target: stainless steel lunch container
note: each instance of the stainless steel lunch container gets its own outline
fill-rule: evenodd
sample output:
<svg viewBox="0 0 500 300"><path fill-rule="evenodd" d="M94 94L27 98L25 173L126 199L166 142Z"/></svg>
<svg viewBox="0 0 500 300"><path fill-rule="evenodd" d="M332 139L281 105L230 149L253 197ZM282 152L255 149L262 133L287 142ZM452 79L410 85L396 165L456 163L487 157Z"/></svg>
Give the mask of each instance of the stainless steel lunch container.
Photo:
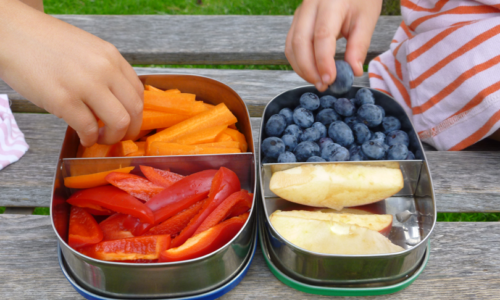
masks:
<svg viewBox="0 0 500 300"><path fill-rule="evenodd" d="M74 130L68 127L61 151L55 175L51 205L51 219L64 259L73 278L84 288L94 293L109 297L124 298L155 298L178 297L201 294L214 289L229 281L240 272L252 254L253 243L256 232L255 200L248 220L238 234L225 246L213 253L199 258L181 262L163 263L126 263L101 261L82 255L67 245L67 236L69 213L69 206L66 201L72 191L64 187L63 178L83 172L90 173L128 166L136 166L133 172L138 171L138 166L143 165L167 169L185 175L207 169L217 169L223 166L233 170L239 177L242 188L256 194L256 169L254 148L249 113L243 101L232 89L218 81L205 77L190 75L140 75L141 82L163 89L177 88L184 92L197 94L197 99L213 104L225 103L238 119L237 127L245 135L248 145L248 152L235 154L145 157L107 158L75 158L78 145L78 138Z"/></svg>
<svg viewBox="0 0 500 300"><path fill-rule="evenodd" d="M393 228L388 238L394 243L404 248L402 252L390 254L368 255L331 255L312 252L296 246L287 241L274 229L269 220L269 216L276 210L301 209L301 205L295 204L280 198L269 190L269 182L273 172L311 163L273 164L260 164L263 155L259 148L259 162L260 187L262 195L262 203L259 215L262 221L266 251L270 260L285 274L298 281L309 284L325 286L348 286L359 287L386 286L403 280L413 273L420 265L427 248L428 241L436 222L436 206L432 182L428 163L420 141L409 118L401 106L392 97L371 88L376 100L376 104L381 106L386 110L386 114L398 117L402 124L402 129L409 132L410 148L415 154L415 160L407 161L385 161L339 162L345 164L364 164L393 166L401 168L404 178L404 188L396 195L372 205L373 210L393 215ZM339 96L328 92L320 93L312 86L304 86L287 91L277 96L269 102L264 111L260 131L260 143L267 137L264 128L268 119L285 107L293 108L299 105L300 96L306 92L312 92L321 96L328 95ZM353 98L359 87L354 86L343 98ZM332 164L327 162L322 164Z"/></svg>

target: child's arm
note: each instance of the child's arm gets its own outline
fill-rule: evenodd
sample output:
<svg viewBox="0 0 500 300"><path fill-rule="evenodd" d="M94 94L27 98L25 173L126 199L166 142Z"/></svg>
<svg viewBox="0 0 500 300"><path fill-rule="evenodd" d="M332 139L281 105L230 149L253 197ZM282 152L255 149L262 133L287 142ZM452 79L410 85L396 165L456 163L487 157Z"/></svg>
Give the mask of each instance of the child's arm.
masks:
<svg viewBox="0 0 500 300"><path fill-rule="evenodd" d="M43 2L43 0L18 0L29 6L38 10L42 12L44 11Z"/></svg>
<svg viewBox="0 0 500 300"><path fill-rule="evenodd" d="M285 53L288 60L296 72L307 81L315 85L318 90L323 91L334 81L336 74L334 59L337 39L345 36L347 40L345 59L352 67L355 76L361 76L363 72L363 65L377 20L381 10L382 0L304 0L295 13L293 21L286 40Z"/></svg>
<svg viewBox="0 0 500 300"><path fill-rule="evenodd" d="M41 12L17 0L0 0L0 73L0 77L15 90L38 106L63 119L76 130L84 146L89 146L97 142L104 144L112 144L124 138L132 138L138 134L142 122L143 96L143 87L134 70L120 54L114 46L84 31ZM104 122L105 127L99 129L95 115Z"/></svg>

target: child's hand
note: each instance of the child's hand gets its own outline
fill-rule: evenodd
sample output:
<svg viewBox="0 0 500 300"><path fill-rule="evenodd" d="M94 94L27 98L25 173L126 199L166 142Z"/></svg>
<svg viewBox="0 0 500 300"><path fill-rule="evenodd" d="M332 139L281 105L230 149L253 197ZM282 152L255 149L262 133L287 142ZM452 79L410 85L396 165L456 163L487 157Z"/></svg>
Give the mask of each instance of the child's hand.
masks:
<svg viewBox="0 0 500 300"><path fill-rule="evenodd" d="M142 120L143 100L143 86L133 69L120 54L114 46L80 29L37 11L16 0L0 0L0 35L2 39L0 46L0 76L14 89L38 106L63 119L78 133L83 146L90 146L97 142L103 144L112 144L121 140L133 138L139 133ZM95 115L104 122L105 127L99 129Z"/></svg>
<svg viewBox="0 0 500 300"><path fill-rule="evenodd" d="M307 81L315 85L319 91L323 91L334 81L336 74L334 59L337 39L343 37L347 38L347 45L344 59L351 65L355 76L361 76L363 72L363 65L370 43L371 37L381 10L382 0L304 0L296 12L286 40L285 53L288 60L296 73Z"/></svg>

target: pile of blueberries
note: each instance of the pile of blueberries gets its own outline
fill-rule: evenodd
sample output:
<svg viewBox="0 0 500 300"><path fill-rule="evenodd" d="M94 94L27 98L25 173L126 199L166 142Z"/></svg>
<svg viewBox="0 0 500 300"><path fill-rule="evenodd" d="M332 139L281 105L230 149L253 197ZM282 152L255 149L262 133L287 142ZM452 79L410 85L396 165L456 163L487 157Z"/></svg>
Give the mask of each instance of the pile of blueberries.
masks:
<svg viewBox="0 0 500 300"><path fill-rule="evenodd" d="M393 116L385 116L385 110L380 106L375 104L373 93L367 88L358 89L354 99L338 98L328 95L320 97L313 93L304 93L300 98L300 105L294 109L284 108L277 114L271 116L265 125L264 129L267 136L263 141L261 146L264 156L262 163L320 162L331 161L395 160L410 160L415 158L414 154L409 149L409 138L407 132L401 130L401 124L399 119Z"/></svg>

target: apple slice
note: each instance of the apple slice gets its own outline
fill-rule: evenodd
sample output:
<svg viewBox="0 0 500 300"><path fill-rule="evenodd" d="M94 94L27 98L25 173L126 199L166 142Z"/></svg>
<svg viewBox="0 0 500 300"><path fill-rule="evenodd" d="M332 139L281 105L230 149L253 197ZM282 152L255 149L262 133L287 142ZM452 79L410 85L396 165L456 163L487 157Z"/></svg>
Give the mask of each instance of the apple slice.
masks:
<svg viewBox="0 0 500 300"><path fill-rule="evenodd" d="M318 253L328 254L349 255L365 255L391 253L405 251L402 247L394 244L387 238L378 232L359 226L330 221L289 217L280 215L272 214L270 219L273 226L281 236L291 243L301 248Z"/></svg>
<svg viewBox="0 0 500 300"><path fill-rule="evenodd" d="M286 170L273 173L270 182L270 190L283 199L305 205L319 207L326 207L340 210L344 207L358 206L373 203L394 195L402 189L404 185L403 175L399 168L380 167L368 165L348 164L327 164L323 165L304 165Z"/></svg>
<svg viewBox="0 0 500 300"><path fill-rule="evenodd" d="M281 211L277 210L271 215L271 219L274 216L315 220L336 222L345 224L354 225L376 231L387 237L389 235L392 228L393 216L386 214L382 215L376 214L371 214L365 211L359 211L363 214L345 213L341 213L331 210L331 212L317 211L303 211L299 210L293 211Z"/></svg>

